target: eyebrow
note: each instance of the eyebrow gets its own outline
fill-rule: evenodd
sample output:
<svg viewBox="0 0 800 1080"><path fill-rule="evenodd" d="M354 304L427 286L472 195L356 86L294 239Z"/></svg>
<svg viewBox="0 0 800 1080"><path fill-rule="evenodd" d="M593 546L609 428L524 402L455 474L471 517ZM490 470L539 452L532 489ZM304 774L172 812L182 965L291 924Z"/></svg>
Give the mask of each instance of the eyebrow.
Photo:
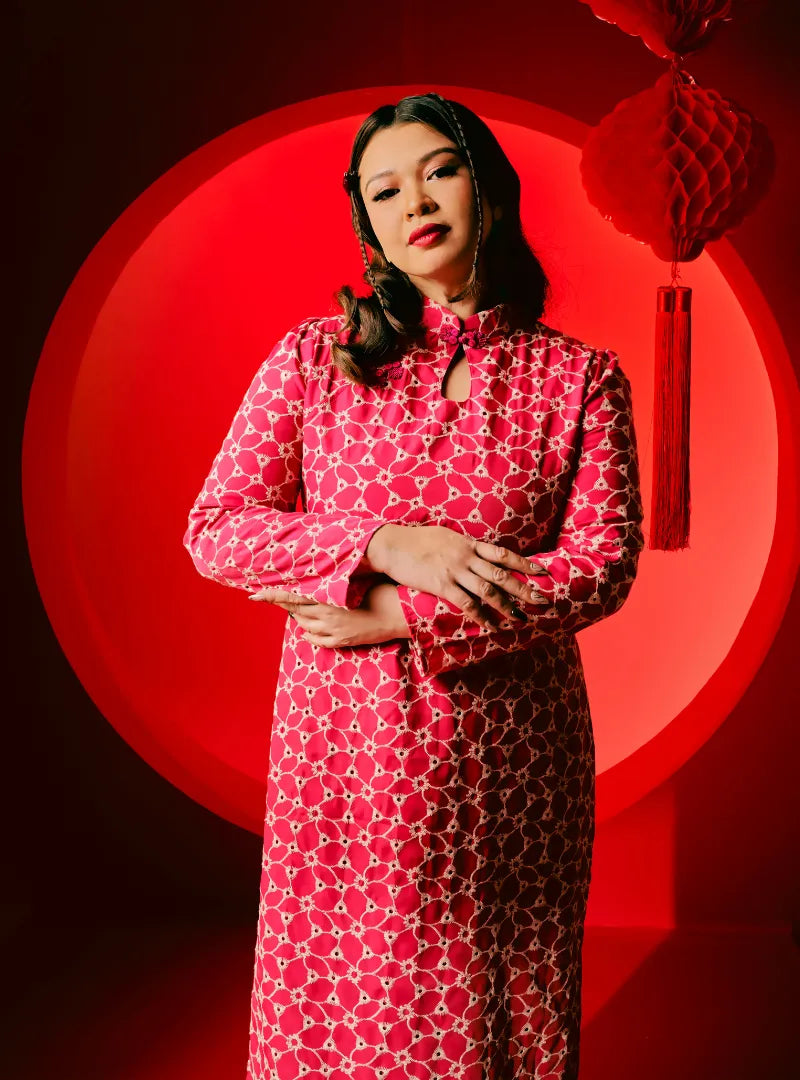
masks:
<svg viewBox="0 0 800 1080"><path fill-rule="evenodd" d="M464 159L458 147L452 146L443 146L428 152L418 159L417 165L423 164L438 154L443 153L451 153L461 158L462 163ZM364 191L375 180L384 176L391 175L396 171L392 169L388 169L380 172L371 177L364 185Z"/></svg>

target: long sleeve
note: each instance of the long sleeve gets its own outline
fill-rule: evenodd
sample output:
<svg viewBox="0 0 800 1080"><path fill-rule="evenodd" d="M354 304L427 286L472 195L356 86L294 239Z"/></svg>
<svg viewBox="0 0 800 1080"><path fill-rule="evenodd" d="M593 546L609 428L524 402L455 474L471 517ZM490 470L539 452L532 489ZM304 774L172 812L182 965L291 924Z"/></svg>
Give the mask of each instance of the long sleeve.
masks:
<svg viewBox="0 0 800 1080"><path fill-rule="evenodd" d="M539 636L578 631L618 611L631 589L643 543L638 460L629 381L619 365L617 354L610 350L596 350L587 369L581 424L579 454L558 536L553 550L520 552L544 566L550 576L536 576L513 572L516 578L530 582L552 602L547 606L524 602L517 604L528 618L508 628L507 621L488 629L462 614L454 604L432 594L399 585L398 591L403 613L411 633L410 648L420 670L428 676L527 647Z"/></svg>
<svg viewBox="0 0 800 1080"><path fill-rule="evenodd" d="M307 378L315 356L314 319L299 323L275 344L253 379L192 508L183 541L199 573L225 585L253 591L265 586L280 586L320 602L350 609L359 607L368 588L378 579L364 556L371 536L386 521L368 513L312 513L295 510L301 485L304 404Z"/></svg>

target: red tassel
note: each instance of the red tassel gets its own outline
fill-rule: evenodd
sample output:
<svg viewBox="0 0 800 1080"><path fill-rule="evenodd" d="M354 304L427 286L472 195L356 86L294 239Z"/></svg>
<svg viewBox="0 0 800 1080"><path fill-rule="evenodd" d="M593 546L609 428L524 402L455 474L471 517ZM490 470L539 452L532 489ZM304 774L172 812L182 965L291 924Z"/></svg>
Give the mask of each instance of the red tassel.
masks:
<svg viewBox="0 0 800 1080"><path fill-rule="evenodd" d="M649 545L651 549L678 550L688 546L690 514L689 438L690 416L691 328L691 288L679 286L663 286L658 288L656 320L656 350L652 518Z"/></svg>

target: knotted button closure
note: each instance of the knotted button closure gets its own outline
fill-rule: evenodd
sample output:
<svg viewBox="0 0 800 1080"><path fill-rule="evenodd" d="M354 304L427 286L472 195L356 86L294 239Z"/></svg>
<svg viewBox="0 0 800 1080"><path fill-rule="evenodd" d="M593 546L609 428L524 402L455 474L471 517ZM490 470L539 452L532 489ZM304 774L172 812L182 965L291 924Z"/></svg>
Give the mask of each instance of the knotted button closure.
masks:
<svg viewBox="0 0 800 1080"><path fill-rule="evenodd" d="M488 336L477 329L461 330L456 325L448 324L440 328L438 332L441 338L451 344L459 343L471 348L480 347L484 347L488 341Z"/></svg>

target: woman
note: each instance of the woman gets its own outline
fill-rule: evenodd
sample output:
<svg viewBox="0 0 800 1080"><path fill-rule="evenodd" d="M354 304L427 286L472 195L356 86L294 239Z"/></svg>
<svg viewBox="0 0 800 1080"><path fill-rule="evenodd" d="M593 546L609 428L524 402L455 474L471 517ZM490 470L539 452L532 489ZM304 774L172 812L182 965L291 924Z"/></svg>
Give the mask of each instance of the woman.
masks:
<svg viewBox="0 0 800 1080"><path fill-rule="evenodd" d="M575 1078L578 1072L582 943L594 829L594 742L576 631L616 611L630 590L642 544L640 496L629 386L613 350L593 348L541 322L547 279L521 233L518 177L488 127L465 106L428 93L376 109L357 133L345 180L371 292L358 299L347 286L337 294L344 315L304 319L276 344L252 382L193 509L184 541L200 573L288 610L272 730L248 1069L250 1080L381 1080Z"/></svg>

